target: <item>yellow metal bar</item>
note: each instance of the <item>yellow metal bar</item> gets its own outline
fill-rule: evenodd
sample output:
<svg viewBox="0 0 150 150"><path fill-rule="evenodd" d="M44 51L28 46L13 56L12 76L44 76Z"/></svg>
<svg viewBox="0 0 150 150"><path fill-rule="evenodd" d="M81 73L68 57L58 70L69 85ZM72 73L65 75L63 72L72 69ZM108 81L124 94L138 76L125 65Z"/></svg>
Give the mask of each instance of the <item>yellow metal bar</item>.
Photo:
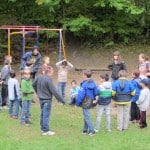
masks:
<svg viewBox="0 0 150 150"><path fill-rule="evenodd" d="M64 56L64 59L68 58L66 56L66 52L64 43L63 36L62 38L62 48Z"/></svg>
<svg viewBox="0 0 150 150"><path fill-rule="evenodd" d="M12 34L10 35L22 34L22 32L13 32L9 34Z"/></svg>
<svg viewBox="0 0 150 150"><path fill-rule="evenodd" d="M8 56L10 56L10 29L8 29Z"/></svg>
<svg viewBox="0 0 150 150"><path fill-rule="evenodd" d="M34 47L26 46L24 47L27 48L31 48L32 49Z"/></svg>

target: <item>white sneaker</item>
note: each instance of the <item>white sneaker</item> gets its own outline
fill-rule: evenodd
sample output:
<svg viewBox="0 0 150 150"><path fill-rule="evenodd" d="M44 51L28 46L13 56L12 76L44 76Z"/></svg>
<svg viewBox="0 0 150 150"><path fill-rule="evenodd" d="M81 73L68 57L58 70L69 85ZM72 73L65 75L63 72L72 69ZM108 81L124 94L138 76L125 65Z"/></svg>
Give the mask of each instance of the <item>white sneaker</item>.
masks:
<svg viewBox="0 0 150 150"><path fill-rule="evenodd" d="M43 132L42 135L51 135L49 136L55 135L55 132L49 131L47 132Z"/></svg>
<svg viewBox="0 0 150 150"><path fill-rule="evenodd" d="M97 134L99 131L100 130L94 129L94 130Z"/></svg>

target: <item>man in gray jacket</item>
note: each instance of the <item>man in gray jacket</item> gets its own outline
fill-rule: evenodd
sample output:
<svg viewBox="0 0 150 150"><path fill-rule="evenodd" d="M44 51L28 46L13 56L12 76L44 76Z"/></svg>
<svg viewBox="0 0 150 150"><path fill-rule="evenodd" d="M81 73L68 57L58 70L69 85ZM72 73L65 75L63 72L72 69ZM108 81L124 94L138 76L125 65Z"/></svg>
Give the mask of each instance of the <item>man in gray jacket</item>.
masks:
<svg viewBox="0 0 150 150"><path fill-rule="evenodd" d="M49 124L51 108L52 99L53 95L55 96L58 101L64 104L65 104L65 102L63 98L60 95L56 89L51 78L51 77L53 74L53 69L52 67L48 67L45 71L45 75L39 75L35 81L34 80L33 86L38 96L40 101L41 113L40 122L42 135L54 135L55 133L54 131L53 133L49 127Z"/></svg>

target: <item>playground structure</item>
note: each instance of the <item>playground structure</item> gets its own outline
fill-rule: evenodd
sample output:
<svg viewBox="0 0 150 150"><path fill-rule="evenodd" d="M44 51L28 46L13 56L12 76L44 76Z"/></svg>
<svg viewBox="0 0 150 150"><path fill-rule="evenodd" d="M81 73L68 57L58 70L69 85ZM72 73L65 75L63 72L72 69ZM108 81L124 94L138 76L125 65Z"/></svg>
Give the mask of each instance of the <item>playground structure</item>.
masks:
<svg viewBox="0 0 150 150"><path fill-rule="evenodd" d="M59 33L59 39L58 56L58 60L62 60L63 58L66 59L66 52L63 38L62 33L63 32L62 29L54 29L46 28L42 28L39 26L16 26L6 25L2 25L4 26L0 26L0 30L7 30L8 42L7 40L8 50L7 52L10 57L11 53L11 35L15 35L20 34L22 35L22 56L25 52L25 36L29 34L36 34L36 43L35 45L39 46L39 31L55 31Z"/></svg>

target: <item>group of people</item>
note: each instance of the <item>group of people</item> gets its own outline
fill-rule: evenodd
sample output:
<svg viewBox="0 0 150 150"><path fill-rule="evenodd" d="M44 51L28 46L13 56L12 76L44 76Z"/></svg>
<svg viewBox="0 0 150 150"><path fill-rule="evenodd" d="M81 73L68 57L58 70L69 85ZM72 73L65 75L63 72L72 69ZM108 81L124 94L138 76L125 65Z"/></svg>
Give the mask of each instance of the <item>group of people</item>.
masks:
<svg viewBox="0 0 150 150"><path fill-rule="evenodd" d="M133 71L132 75L133 79L129 81L127 78L127 71L125 62L121 58L120 54L117 50L113 55L113 63L107 67L113 72L110 79L109 75L105 73L100 74L100 84L97 86L95 82L92 78L92 70L83 70L83 81L78 87L76 79L71 81L70 98L67 104L82 107L84 120L83 133L84 134L91 136L95 135L95 133L100 131L101 118L104 111L106 115L106 128L108 132L111 132L111 119L110 104L113 99L117 107L117 128L120 132L128 129L129 120L133 123L139 122L139 128L143 128L147 127L146 116L146 112L149 106L150 102L150 92L149 88L150 84L149 80L150 72L150 64L146 55L142 54L139 55L139 65L138 70ZM55 64L58 69L58 88L56 88L54 84L52 79L53 73L53 69L50 65L50 58L46 56L43 59L43 63L41 66L41 55L37 46L34 46L32 50L24 54L21 61L20 74L21 72L21 83L17 80L15 72L11 66L12 60L12 56L5 56L4 64L1 70L1 77L0 84L1 86L0 103L3 108L8 104L9 108L9 117L15 119L20 119L20 124L27 126L32 123L30 118L31 114L31 102L33 102L33 95L35 91L39 99L40 106L41 112L40 121L41 131L42 135L52 135L56 134L51 129L49 125L51 110L52 100L53 94L59 103L66 104L65 99L66 88L68 71L73 68L72 64L66 60L63 60ZM96 106L96 104L98 109L96 122L94 127L90 114L90 109ZM21 114L19 114L19 107L21 107ZM9 100L9 104L7 101L7 96Z"/></svg>

